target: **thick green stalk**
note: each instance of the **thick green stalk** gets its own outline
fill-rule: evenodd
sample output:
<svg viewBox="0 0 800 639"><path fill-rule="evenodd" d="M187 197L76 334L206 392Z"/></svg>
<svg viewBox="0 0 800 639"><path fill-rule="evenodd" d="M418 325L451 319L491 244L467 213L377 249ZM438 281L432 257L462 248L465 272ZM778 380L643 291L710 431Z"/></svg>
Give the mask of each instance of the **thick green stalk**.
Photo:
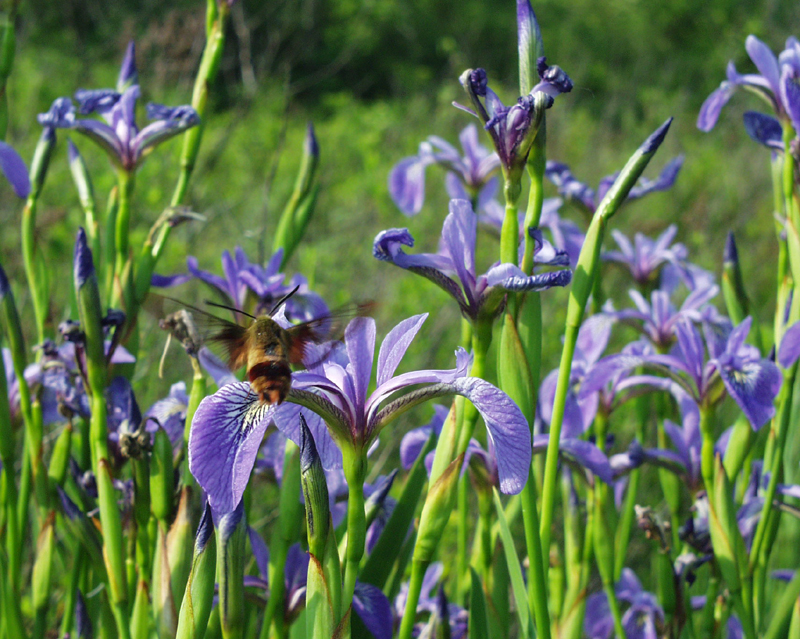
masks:
<svg viewBox="0 0 800 639"><path fill-rule="evenodd" d="M8 78L12 70L15 53L16 38L15 27L18 4L18 0L11 0L7 5L7 9L3 16L1 25L2 33L0 37L0 139L5 140L8 126L8 98L6 88Z"/></svg>
<svg viewBox="0 0 800 639"><path fill-rule="evenodd" d="M408 597L406 601L406 608L404 612L398 635L398 639L411 639L413 627L416 619L416 607L418 602L424 576L430 562L429 560L423 560L413 559L412 563L411 580L410 578Z"/></svg>
<svg viewBox="0 0 800 639"><path fill-rule="evenodd" d="M363 555L366 541L366 525L365 504L363 488L367 466L365 453L360 450L345 450L343 452L345 474L348 486L347 533L347 544L344 567L344 584L342 594L342 601L345 609L351 605L360 561Z"/></svg>
<svg viewBox="0 0 800 639"><path fill-rule="evenodd" d="M506 263L516 264L518 260L519 225L518 216L518 207L516 202L507 201L505 208L505 217L501 228L500 245L500 261Z"/></svg>
<svg viewBox="0 0 800 639"><path fill-rule="evenodd" d="M134 173L120 168L117 174L119 196L114 234L115 260L113 279L113 306L117 307L121 305L130 313L130 309L134 308L133 283L133 266L130 253L129 244L131 203L134 187ZM133 322L136 318L130 315L127 320L128 325Z"/></svg>

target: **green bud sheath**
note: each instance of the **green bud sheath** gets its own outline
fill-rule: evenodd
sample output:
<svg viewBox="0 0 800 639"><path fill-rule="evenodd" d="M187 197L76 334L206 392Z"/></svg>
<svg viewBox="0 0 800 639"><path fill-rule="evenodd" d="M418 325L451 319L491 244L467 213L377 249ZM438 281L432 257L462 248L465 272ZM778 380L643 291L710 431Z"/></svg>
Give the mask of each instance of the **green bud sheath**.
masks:
<svg viewBox="0 0 800 639"><path fill-rule="evenodd" d="M150 461L150 495L152 512L166 531L172 516L175 490L175 480L172 448L168 434L160 427L155 434L152 453Z"/></svg>
<svg viewBox="0 0 800 639"><path fill-rule="evenodd" d="M48 470L48 477L56 484L63 487L69 463L73 430L72 423L68 422L57 439L53 449Z"/></svg>
<svg viewBox="0 0 800 639"><path fill-rule="evenodd" d="M203 639L207 628L212 605L216 578L216 546L210 506L206 505L196 536L191 570L183 596L176 635L176 639Z"/></svg>
<svg viewBox="0 0 800 639"><path fill-rule="evenodd" d="M430 487L423 507L414 552L414 561L431 562L438 547L445 527L455 506L457 494L456 488L463 460L463 453L449 464L437 481Z"/></svg>
<svg viewBox="0 0 800 639"><path fill-rule="evenodd" d="M219 600L220 620L224 639L231 639L241 637L244 629L244 571L247 558L245 550L246 529L244 507L241 501L235 510L220 517L216 532L218 549L217 564L217 575L219 586Z"/></svg>

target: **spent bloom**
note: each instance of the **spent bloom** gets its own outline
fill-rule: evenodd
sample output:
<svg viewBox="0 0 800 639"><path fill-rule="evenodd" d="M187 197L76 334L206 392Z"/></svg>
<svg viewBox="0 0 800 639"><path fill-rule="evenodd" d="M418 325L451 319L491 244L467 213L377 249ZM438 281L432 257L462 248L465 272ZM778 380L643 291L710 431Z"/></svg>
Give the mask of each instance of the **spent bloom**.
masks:
<svg viewBox="0 0 800 639"><path fill-rule="evenodd" d="M557 66L548 66L544 57L540 57L537 62L537 70L541 81L525 96L520 97L514 105L506 106L488 85L487 75L484 69L469 69L461 75L460 82L470 98L473 109L454 103L454 105L476 117L481 121L492 140L506 178L518 182L539 127L545 109L552 106L555 96L570 91L574 85L565 72Z"/></svg>
<svg viewBox="0 0 800 639"><path fill-rule="evenodd" d="M140 130L136 122L136 106L141 93L134 58L134 46L131 41L126 52L116 89L78 90L74 97L78 104L77 115L99 114L103 120L77 118L75 105L69 97L56 98L49 111L38 116L39 123L46 127L72 129L90 138L102 147L115 165L127 171L133 171L158 144L198 124L200 120L196 111L190 106L169 107L151 102L146 107L146 114L151 123Z"/></svg>
<svg viewBox="0 0 800 639"><path fill-rule="evenodd" d="M467 200L450 200L450 212L443 225L439 253L407 255L401 247L414 245L414 238L407 229L389 229L378 234L373 245L373 254L378 260L387 261L427 278L450 294L458 303L463 316L474 321L480 316L492 316L499 307L506 293L510 291L540 291L556 286L564 286L570 282L572 274L570 270L559 270L528 276L514 264L497 262L486 274L476 275L475 258L475 248L477 235L477 217ZM563 266L568 265L568 258L565 253L557 251L537 233L536 237L535 261L540 264Z"/></svg>
<svg viewBox="0 0 800 639"><path fill-rule="evenodd" d="M390 195L397 206L405 215L415 215L422 209L425 193L425 172L428 165L436 164L447 170L446 184L450 197L467 198L480 202L491 199L496 188L497 180L495 175L499 167L499 159L496 153L491 152L479 143L477 126L467 125L459 135L463 155L445 140L437 136L431 136L420 144L418 154L402 159L390 172L388 183Z"/></svg>
<svg viewBox="0 0 800 639"><path fill-rule="evenodd" d="M385 425L401 413L422 402L444 395L459 394L470 400L482 415L498 452L501 490L508 493L519 492L525 482L530 461L530 435L525 418L511 399L497 388L481 379L465 376L471 358L462 348L457 354L457 367L452 370L422 370L395 375L396 369L427 315L418 315L402 321L385 338L378 353L376 389L368 394L375 349L375 322L370 318L357 318L351 321L345 332L344 348L310 370L294 373L287 404L262 404L247 382L229 384L202 401L194 417L189 444L189 463L194 476L205 490L215 512L231 511L239 502L246 486L265 431L271 420L294 442L300 439L298 405L302 405L324 466L341 465L341 452L334 447L325 445L333 439L339 447L367 451ZM414 385L420 388L397 396Z"/></svg>

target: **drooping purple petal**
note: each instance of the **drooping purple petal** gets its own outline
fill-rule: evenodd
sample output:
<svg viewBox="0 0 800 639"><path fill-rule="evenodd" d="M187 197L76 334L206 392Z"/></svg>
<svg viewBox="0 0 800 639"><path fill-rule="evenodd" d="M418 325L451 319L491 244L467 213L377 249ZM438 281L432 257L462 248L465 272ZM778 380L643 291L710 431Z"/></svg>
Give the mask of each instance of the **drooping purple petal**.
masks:
<svg viewBox="0 0 800 639"><path fill-rule="evenodd" d="M166 288L180 285L191 280L193 275L183 273L172 275L167 275L153 274L151 280L151 287Z"/></svg>
<svg viewBox="0 0 800 639"><path fill-rule="evenodd" d="M496 451L501 492L508 494L518 494L526 484L531 458L531 438L527 421L518 407L506 394L482 379L471 377L457 379L452 382L455 392L466 397L473 403L485 421L488 432Z"/></svg>
<svg viewBox="0 0 800 639"><path fill-rule="evenodd" d="M368 629L376 639L392 639L393 622L391 606L387 598L381 590L372 584L357 582L355 588L353 602L353 608Z"/></svg>
<svg viewBox="0 0 800 639"><path fill-rule="evenodd" d="M722 109L736 90L737 86L729 81L723 81L718 89L712 92L706 99L701 107L696 124L697 128L704 132L709 132L715 125Z"/></svg>
<svg viewBox="0 0 800 639"><path fill-rule="evenodd" d="M582 467L590 471L606 483L611 484L613 480L612 470L607 457L599 448L590 442L578 439L562 437L559 443L559 452ZM534 435L533 444L534 452L543 452L547 448L549 441L549 434Z"/></svg>
<svg viewBox="0 0 800 639"><path fill-rule="evenodd" d="M766 114L752 111L747 111L743 117L744 125L747 133L753 140L770 148L777 150L783 150L783 131L779 121L775 118Z"/></svg>
<svg viewBox="0 0 800 639"><path fill-rule="evenodd" d="M728 392L742 410L756 431L775 415L774 401L780 391L782 376L777 366L768 360L748 362L738 369L726 366L719 367L719 372Z"/></svg>
<svg viewBox="0 0 800 639"><path fill-rule="evenodd" d="M342 468L342 456L341 451L334 441L323 420L320 416L306 408L289 402L284 402L274 411L273 420L280 431L299 446L300 438L300 415L302 414L312 434L322 465L327 470Z"/></svg>
<svg viewBox="0 0 800 639"><path fill-rule="evenodd" d="M270 557L269 550L261 535L253 528L248 525L247 529L251 547L256 564L261 577L268 586L269 563Z"/></svg>
<svg viewBox="0 0 800 639"><path fill-rule="evenodd" d="M424 202L425 192L425 172L427 165L433 161L431 157L412 156L405 158L395 165L389 174L388 185L390 195L397 206L403 213L410 216L415 215L420 211Z"/></svg>
<svg viewBox="0 0 800 639"><path fill-rule="evenodd" d="M263 436L274 410L274 405L270 406L261 403L246 381L224 386L213 395L205 398L200 404L193 418L189 441L189 466L192 473L206 493L212 509L219 514L230 512L239 504L250 476Z"/></svg>

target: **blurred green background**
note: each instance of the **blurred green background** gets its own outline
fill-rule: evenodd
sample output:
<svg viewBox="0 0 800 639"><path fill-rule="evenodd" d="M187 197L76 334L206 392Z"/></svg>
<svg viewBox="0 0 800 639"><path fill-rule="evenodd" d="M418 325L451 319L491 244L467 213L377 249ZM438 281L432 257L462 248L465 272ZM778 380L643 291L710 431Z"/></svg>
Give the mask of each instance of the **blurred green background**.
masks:
<svg viewBox="0 0 800 639"><path fill-rule="evenodd" d="M418 216L406 219L389 200L386 184L389 169L432 133L456 143L458 132L473 119L450 105L464 97L456 78L466 67L486 67L493 87L508 104L517 98L515 3L472 0L293 0L270 2L251 0L235 3L220 77L212 90L212 109L188 201L208 222L181 227L174 235L159 272L184 271L186 254L197 255L202 268L218 271L221 251L241 244L252 259L268 257L278 215L292 187L307 120L314 122L321 149L321 196L306 240L286 272L302 271L332 304L369 299L378 301L379 336L408 314L426 311L432 315L410 352L407 366L451 367L458 334L457 307L433 285L371 257L372 239L382 228L408 226L417 240L416 251L435 251L447 203L440 169L429 168L426 205ZM800 6L797 2L712 0L705 3L681 0L665 3L625 0L535 1L549 63L562 65L576 84L548 113L548 157L571 164L576 176L592 184L620 168L639 143L670 115L676 117L669 136L645 174L652 178L671 157L684 152L687 159L675 188L626 207L613 224L630 235L636 230L655 235L674 222L694 261L719 274L724 234L736 232L750 295L768 323L773 305L775 248L768 152L747 138L741 122L742 112L763 106L744 91L733 98L713 133L699 133L694 124L700 104L724 77L725 65L732 58L742 72L754 70L743 48L746 35L755 33L777 51L800 24ZM169 3L152 1L32 0L23 4L19 15L17 56L9 84L11 119L8 140L29 160L40 131L36 118L58 96L72 94L76 88L113 87L125 44L134 38L144 101L187 104L204 39L204 3L185 0ZM71 248L82 217L66 163L66 137L62 131L39 210L38 236L54 266L53 324L68 315ZM134 204L135 248L169 200L176 177L180 142L172 141L150 156L138 172ZM0 192L0 246L3 264L14 281L23 313L30 313L19 256L20 205L5 187ZM565 291L546 292L547 363L554 367L559 353ZM104 153L83 139L74 138L90 167L101 210L114 178ZM189 367L172 369L168 380L156 381L149 365L137 367L143 407L166 390L168 382L185 377ZM494 238L481 239L479 272L497 259ZM620 305L629 285L616 270L608 287ZM157 358L163 335L146 330L147 358ZM205 292L189 285L173 293L197 304ZM584 227L578 211L561 210ZM424 418L412 413L405 424Z"/></svg>

